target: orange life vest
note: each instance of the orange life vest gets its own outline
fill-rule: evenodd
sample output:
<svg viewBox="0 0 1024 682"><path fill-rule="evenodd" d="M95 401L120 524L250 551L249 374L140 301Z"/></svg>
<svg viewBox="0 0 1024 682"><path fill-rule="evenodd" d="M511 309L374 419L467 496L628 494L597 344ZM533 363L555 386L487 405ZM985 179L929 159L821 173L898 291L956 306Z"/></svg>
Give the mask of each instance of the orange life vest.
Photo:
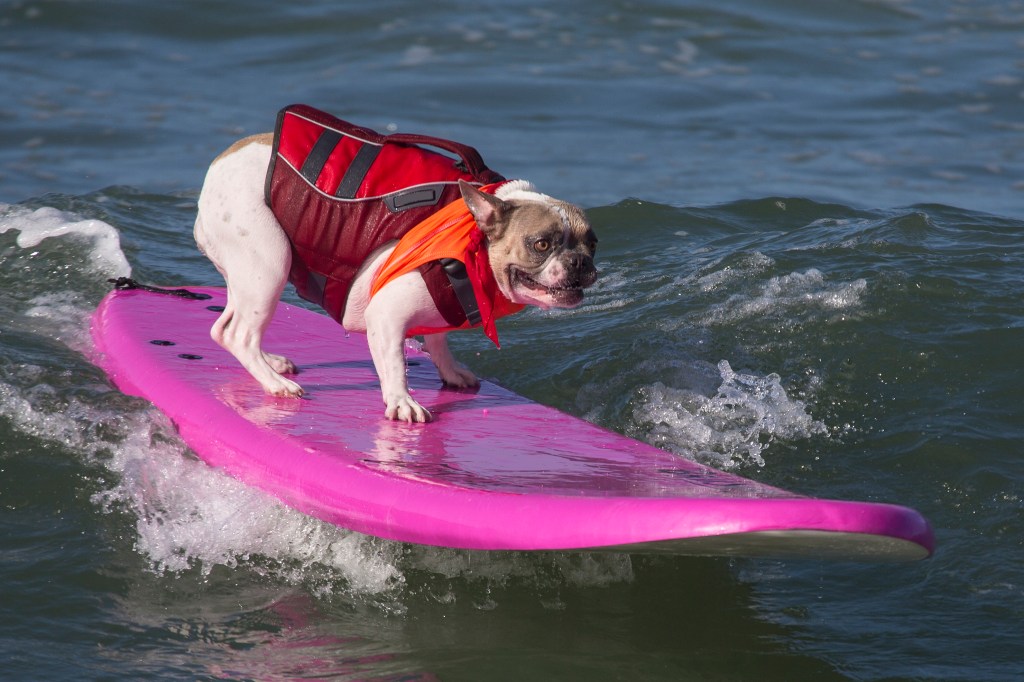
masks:
<svg viewBox="0 0 1024 682"><path fill-rule="evenodd" d="M494 320L521 311L526 306L511 302L501 291L490 266L485 237L477 225L464 200L459 198L415 226L401 238L393 251L375 276L370 293L371 298L387 284L400 276L412 271L429 262L454 260L464 264L473 296L479 309L479 320L468 319L460 326L436 328L417 328L410 330L409 336L482 326L485 334L500 348ZM491 194L502 183L495 183L479 188Z"/></svg>

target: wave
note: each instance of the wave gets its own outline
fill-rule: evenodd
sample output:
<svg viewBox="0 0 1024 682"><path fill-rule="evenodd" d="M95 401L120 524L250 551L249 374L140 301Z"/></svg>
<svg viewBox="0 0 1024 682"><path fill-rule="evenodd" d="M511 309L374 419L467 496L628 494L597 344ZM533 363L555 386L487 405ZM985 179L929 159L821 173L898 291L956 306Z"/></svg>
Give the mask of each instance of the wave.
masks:
<svg viewBox="0 0 1024 682"><path fill-rule="evenodd" d="M856 334L871 334L920 301L905 297L910 279L930 283L932 263L953 257L977 266L979 282L986 267L1021 252L1005 222L943 206L869 212L803 200L764 199L708 208L683 208L632 201L589 211L601 238L598 262L602 277L581 308L570 313L532 313L510 320L512 341L500 352L477 352L473 367L520 392L669 450L723 468L785 469L785 461L770 455L822 439L869 418L835 387L873 362L857 347ZM633 580L629 556L484 554L405 546L354 533L311 519L204 465L177 438L172 424L146 403L119 394L89 361L88 319L111 278L137 271L150 280L217 283L209 266L192 247L186 226L195 210L189 200L110 190L89 197L54 201L55 206L0 206L0 280L9 294L0 303L7 320L0 336L0 427L63 449L100 484L91 504L126 519L132 546L157 574L207 576L219 567L240 568L325 594L343 593L381 598L393 608L402 594L422 593L441 601L450 599L452 582L482 584L478 605L486 609L488 587L525 580L542 592L549 585L596 586ZM585 336L578 349L537 363L536 347ZM938 283L923 295L959 300L965 288Z"/></svg>
<svg viewBox="0 0 1024 682"><path fill-rule="evenodd" d="M0 204L0 235L17 230L17 246L22 249L32 249L45 240L68 237L76 241L87 241L91 246L85 262L87 266L96 272L114 277L131 275L131 267L122 250L118 231L106 222L96 219L83 219L74 214L51 207L43 207L32 210L24 207Z"/></svg>

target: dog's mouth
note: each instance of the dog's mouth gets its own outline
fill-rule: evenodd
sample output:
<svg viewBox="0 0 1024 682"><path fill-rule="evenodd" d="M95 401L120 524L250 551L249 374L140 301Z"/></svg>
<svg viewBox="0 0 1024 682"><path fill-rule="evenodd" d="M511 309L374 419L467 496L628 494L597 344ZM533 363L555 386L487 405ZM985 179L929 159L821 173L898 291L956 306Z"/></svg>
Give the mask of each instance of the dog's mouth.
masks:
<svg viewBox="0 0 1024 682"><path fill-rule="evenodd" d="M579 304L583 298L583 287L567 285L553 286L546 286L519 269L512 267L510 270L512 287L518 286L533 292L544 295L555 305L559 307L573 307Z"/></svg>

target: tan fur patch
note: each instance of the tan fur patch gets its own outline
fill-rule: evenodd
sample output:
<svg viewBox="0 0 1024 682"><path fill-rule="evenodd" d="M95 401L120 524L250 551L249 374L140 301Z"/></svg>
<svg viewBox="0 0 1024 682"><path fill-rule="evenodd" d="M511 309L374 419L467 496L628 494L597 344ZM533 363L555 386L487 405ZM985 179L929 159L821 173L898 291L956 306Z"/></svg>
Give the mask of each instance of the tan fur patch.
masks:
<svg viewBox="0 0 1024 682"><path fill-rule="evenodd" d="M263 144L270 147L273 143L274 133L261 133L244 138L239 140L234 143L217 157L216 156L215 162L251 144Z"/></svg>

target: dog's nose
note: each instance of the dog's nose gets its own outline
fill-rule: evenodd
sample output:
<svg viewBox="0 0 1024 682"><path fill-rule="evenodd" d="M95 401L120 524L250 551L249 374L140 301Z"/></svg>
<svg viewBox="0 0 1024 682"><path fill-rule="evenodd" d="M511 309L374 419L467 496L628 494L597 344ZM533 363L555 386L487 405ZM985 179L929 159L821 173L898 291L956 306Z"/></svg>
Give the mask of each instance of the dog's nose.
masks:
<svg viewBox="0 0 1024 682"><path fill-rule="evenodd" d="M567 264L571 272L575 273L573 278L583 286L590 286L596 279L596 268L592 258L587 255L579 253L569 253L567 260Z"/></svg>
<svg viewBox="0 0 1024 682"><path fill-rule="evenodd" d="M591 257L579 253L570 253L568 265L573 269L583 272L594 268Z"/></svg>

